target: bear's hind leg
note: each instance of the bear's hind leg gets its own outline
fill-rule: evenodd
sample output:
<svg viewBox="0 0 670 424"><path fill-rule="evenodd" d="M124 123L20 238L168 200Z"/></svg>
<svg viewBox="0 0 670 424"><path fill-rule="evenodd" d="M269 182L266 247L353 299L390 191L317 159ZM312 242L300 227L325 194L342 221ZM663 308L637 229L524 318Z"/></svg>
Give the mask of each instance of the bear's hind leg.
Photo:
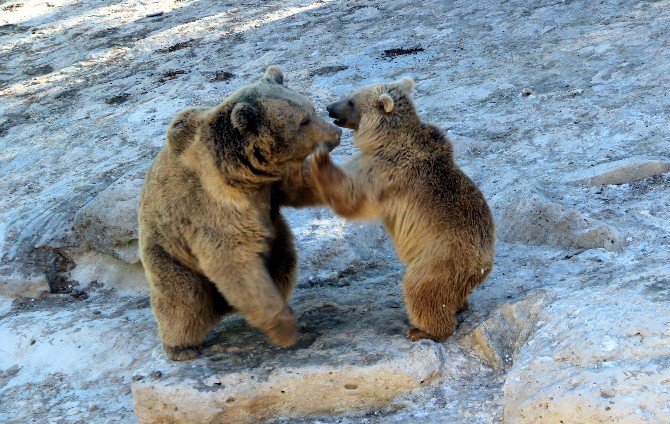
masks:
<svg viewBox="0 0 670 424"><path fill-rule="evenodd" d="M296 275L296 264L297 262L295 248L292 234L288 226L281 215L279 215L276 222L276 236L271 245L270 256L265 262L269 274L284 299L288 302L291 297L295 287Z"/></svg>
<svg viewBox="0 0 670 424"><path fill-rule="evenodd" d="M152 310L158 324L159 335L167 355L170 359L178 361L192 359L199 355L206 332L214 325L229 308L221 302L221 296L217 294L215 286L204 278L178 263L160 247L155 247L142 250L142 259L151 287L151 302Z"/></svg>
<svg viewBox="0 0 670 424"><path fill-rule="evenodd" d="M468 303L461 297L461 290L456 289L459 283L458 274L444 266L409 266L403 281L403 288L407 311L410 321L415 327L409 330L408 337L414 341L422 339L431 339L435 341L443 341L454 333L456 326L455 313Z"/></svg>

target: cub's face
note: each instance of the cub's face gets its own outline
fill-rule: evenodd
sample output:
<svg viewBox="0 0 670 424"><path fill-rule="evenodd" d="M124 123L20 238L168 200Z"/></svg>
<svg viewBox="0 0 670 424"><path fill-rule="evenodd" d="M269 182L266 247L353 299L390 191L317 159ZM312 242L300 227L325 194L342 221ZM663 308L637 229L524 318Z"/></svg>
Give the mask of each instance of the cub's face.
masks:
<svg viewBox="0 0 670 424"><path fill-rule="evenodd" d="M398 82L386 84L377 84L364 87L353 92L344 98L327 106L327 110L335 125L357 131L361 125L361 121L366 118L370 119L380 118L392 114L398 101L404 103L408 103L413 107L411 100L411 94L414 84L411 78L406 78Z"/></svg>

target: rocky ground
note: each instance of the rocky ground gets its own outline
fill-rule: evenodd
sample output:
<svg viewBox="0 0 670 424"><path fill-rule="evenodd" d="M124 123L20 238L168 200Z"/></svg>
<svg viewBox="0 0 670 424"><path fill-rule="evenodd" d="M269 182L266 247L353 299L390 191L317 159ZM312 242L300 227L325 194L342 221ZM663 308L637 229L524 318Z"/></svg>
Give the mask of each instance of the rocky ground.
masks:
<svg viewBox="0 0 670 424"><path fill-rule="evenodd" d="M529 422L670 422L670 91L670 1L366 1L273 1L221 2L205 0L18 1L0 1L0 318L0 422L124 422L195 418L202 421L343 422ZM228 318L208 336L204 357L188 363L169 363L160 348L136 249L136 207L144 171L164 141L165 126L181 107L214 104L261 73L268 64L282 65L289 86L310 95L318 109L358 86L411 74L417 82L416 103L423 117L443 127L453 139L459 164L481 186L495 214L498 233L496 267L489 279L474 292L457 333L445 343L412 343L402 337L408 328L399 285L403 271L383 230L376 224L345 223L324 209L285 210L296 235L300 258L299 284L292 304L302 329L299 343L290 350L275 349L237 317ZM355 150L347 134L333 155L340 162Z"/></svg>

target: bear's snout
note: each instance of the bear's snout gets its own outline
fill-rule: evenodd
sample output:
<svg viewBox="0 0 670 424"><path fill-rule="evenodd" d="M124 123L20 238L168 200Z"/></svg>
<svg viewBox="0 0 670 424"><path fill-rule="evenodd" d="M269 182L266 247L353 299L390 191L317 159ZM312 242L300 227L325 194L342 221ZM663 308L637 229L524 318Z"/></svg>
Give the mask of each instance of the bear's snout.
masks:
<svg viewBox="0 0 670 424"><path fill-rule="evenodd" d="M342 118L343 116L342 103L344 102L340 101L339 102L335 102L330 104L326 106L326 110L328 111L329 117L336 119Z"/></svg>
<svg viewBox="0 0 670 424"><path fill-rule="evenodd" d="M350 121L351 115L349 108L347 106L348 104L346 100L336 102L332 103L327 106L326 109L328 111L329 117L334 119L334 124L341 127L348 127L348 121Z"/></svg>

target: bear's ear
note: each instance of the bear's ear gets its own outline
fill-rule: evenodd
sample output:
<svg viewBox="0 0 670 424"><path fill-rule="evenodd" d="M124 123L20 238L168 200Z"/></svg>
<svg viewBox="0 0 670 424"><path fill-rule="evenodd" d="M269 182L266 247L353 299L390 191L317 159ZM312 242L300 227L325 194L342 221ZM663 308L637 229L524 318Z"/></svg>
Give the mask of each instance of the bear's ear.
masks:
<svg viewBox="0 0 670 424"><path fill-rule="evenodd" d="M407 91L412 92L415 87L415 83L413 79L410 77L403 77L399 82L399 84L407 90Z"/></svg>
<svg viewBox="0 0 670 424"><path fill-rule="evenodd" d="M247 132L252 131L255 129L257 118L257 113L254 107L248 103L244 102L240 102L235 105L231 113L231 122L234 128L236 128L239 132L243 134Z"/></svg>
<svg viewBox="0 0 670 424"><path fill-rule="evenodd" d="M385 93L378 98L383 109L386 113L390 113L393 110L394 106L394 102L390 95Z"/></svg>
<svg viewBox="0 0 670 424"><path fill-rule="evenodd" d="M284 81L284 76L282 71L277 65L272 65L267 68L264 77L267 81L276 83L282 85Z"/></svg>
<svg viewBox="0 0 670 424"><path fill-rule="evenodd" d="M200 115L208 110L204 108L190 108L181 111L176 115L168 127L166 135L167 141L171 148L180 153L194 137L198 128Z"/></svg>

